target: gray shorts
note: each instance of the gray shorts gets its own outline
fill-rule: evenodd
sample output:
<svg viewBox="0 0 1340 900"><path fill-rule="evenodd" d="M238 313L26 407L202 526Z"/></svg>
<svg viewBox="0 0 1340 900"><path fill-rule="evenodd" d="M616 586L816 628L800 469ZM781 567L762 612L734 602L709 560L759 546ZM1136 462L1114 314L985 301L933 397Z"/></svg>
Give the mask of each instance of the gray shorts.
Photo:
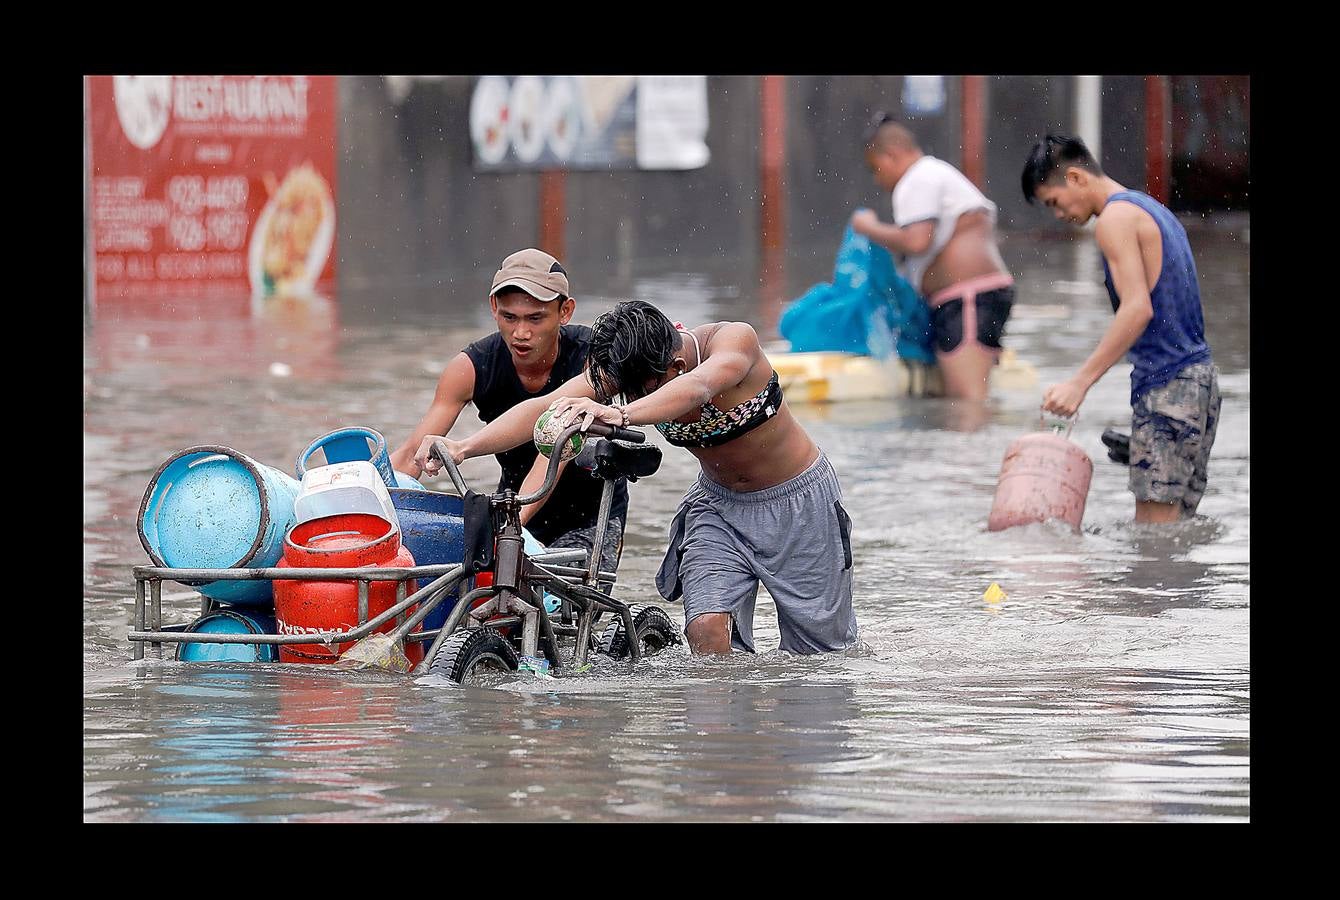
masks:
<svg viewBox="0 0 1340 900"><path fill-rule="evenodd" d="M1138 500L1165 503L1180 503L1183 517L1193 516L1205 491L1209 456L1215 439L1221 403L1217 379L1218 370L1211 362L1183 368L1168 384L1150 390L1140 397L1133 408L1130 454L1129 488Z"/></svg>
<svg viewBox="0 0 1340 900"><path fill-rule="evenodd" d="M753 492L734 492L702 475L684 498L672 524L668 549L657 576L657 588L667 601L683 598L685 626L701 614L726 612L732 616L732 647L754 653L752 625L758 585L761 581L775 600L782 650L805 654L844 649L857 641L857 626L852 600L851 521L841 503L841 490L834 468L822 452L814 464L795 478L776 486Z"/></svg>
<svg viewBox="0 0 1340 900"><path fill-rule="evenodd" d="M617 517L611 517L606 531L601 553L600 571L616 572L622 551L624 531L624 521ZM571 548L579 548L590 552L594 544L596 525L576 528L563 533L546 545L546 549ZM601 582L608 589L608 584Z"/></svg>

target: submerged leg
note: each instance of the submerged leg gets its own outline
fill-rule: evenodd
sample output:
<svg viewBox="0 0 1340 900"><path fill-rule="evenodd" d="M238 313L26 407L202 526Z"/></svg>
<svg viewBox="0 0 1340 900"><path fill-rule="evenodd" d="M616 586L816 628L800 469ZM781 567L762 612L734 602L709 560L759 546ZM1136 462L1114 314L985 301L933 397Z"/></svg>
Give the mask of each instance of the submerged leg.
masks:
<svg viewBox="0 0 1340 900"><path fill-rule="evenodd" d="M1135 521L1139 523L1153 523L1158 524L1175 522L1183 518L1181 502L1166 503L1136 500Z"/></svg>
<svg viewBox="0 0 1340 900"><path fill-rule="evenodd" d="M732 653L732 622L730 613L705 613L697 616L686 626L685 633L692 655L705 655L712 654L723 655Z"/></svg>

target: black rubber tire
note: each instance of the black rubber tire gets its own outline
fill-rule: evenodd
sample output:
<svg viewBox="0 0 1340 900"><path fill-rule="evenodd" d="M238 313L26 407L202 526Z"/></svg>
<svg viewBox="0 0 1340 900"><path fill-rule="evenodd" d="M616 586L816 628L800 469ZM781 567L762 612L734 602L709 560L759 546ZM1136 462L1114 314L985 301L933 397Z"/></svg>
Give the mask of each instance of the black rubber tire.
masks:
<svg viewBox="0 0 1340 900"><path fill-rule="evenodd" d="M642 643L644 656L653 654L668 646L682 643L680 633L664 610L657 606L646 604L638 604L630 607L635 628ZM603 632L599 644L599 651L615 659L623 659L631 655L631 650L622 618L614 613L614 619Z"/></svg>
<svg viewBox="0 0 1340 900"><path fill-rule="evenodd" d="M518 671L519 659L512 645L501 633L490 626L459 631L449 636L442 644L430 665L430 673L443 676L455 682L464 684L478 665L487 664L497 668Z"/></svg>

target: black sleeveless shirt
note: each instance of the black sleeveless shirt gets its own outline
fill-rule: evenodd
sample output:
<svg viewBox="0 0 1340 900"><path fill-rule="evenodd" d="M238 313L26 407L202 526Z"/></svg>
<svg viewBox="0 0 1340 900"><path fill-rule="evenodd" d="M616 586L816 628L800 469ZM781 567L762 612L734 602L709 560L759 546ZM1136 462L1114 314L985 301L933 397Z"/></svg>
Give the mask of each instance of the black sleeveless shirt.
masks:
<svg viewBox="0 0 1340 900"><path fill-rule="evenodd" d="M464 351L474 365L475 377L473 400L482 422L491 422L519 403L550 393L584 370L592 329L583 325L564 325L560 327L558 356L547 382L538 392L531 393L522 385L502 335L495 333L471 344ZM595 527L604 482L578 466L568 464L548 500L526 527L541 542L547 544L565 532L581 527ZM502 470L499 487L518 490L539 454L532 441L495 455ZM612 501L611 516L626 521L627 499L627 481L621 479L616 482Z"/></svg>

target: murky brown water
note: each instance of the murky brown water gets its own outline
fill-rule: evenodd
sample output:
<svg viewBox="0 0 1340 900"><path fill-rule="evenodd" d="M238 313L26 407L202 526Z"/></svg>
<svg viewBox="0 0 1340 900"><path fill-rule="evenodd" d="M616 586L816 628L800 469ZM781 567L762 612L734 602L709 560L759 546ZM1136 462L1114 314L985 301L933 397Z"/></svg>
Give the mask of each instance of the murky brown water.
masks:
<svg viewBox="0 0 1340 900"><path fill-rule="evenodd" d="M1019 281L1019 299L1006 342L1041 371L1037 390L998 393L985 424L969 432L948 400L904 400L794 409L837 467L854 523L857 610L864 650L802 658L778 653L775 613L762 593L755 627L762 653L701 661L675 651L628 670L608 667L544 682L509 676L469 689L429 679L301 666L133 662L126 636L133 606L132 566L148 562L135 534L135 509L153 470L178 448L221 442L285 471L312 438L344 424L372 425L398 444L426 408L439 370L460 347L492 327L482 303L447 305L429 291L350 292L339 309L282 311L262 323L223 313L182 323L162 317L100 315L84 329L84 805L86 821L596 821L1015 820L1040 821L1246 821L1250 814L1250 273L1245 222L1231 230L1193 231L1210 338L1221 373L1224 408L1200 518L1165 530L1134 527L1125 469L1107 461L1098 437L1105 427L1129 425L1128 365L1117 365L1090 394L1073 436L1096 461L1082 534L1040 525L991 534L984 529L1005 445L1035 424L1041 389L1076 368L1112 319L1092 243L1008 238L1003 249ZM743 318L765 328L777 315L751 272L710 259L634 273L582 294L576 319L586 323L618 297L643 297L685 322ZM691 455L668 446L660 472L633 485L621 583L624 598L650 600L671 513L698 469ZM832 247L791 259L782 296L793 297L830 274ZM166 584L165 621L189 622L200 606L189 589ZM472 460L464 472L479 487L497 478L492 460ZM1009 593L997 606L981 598L993 580ZM457 432L478 427L468 412Z"/></svg>

